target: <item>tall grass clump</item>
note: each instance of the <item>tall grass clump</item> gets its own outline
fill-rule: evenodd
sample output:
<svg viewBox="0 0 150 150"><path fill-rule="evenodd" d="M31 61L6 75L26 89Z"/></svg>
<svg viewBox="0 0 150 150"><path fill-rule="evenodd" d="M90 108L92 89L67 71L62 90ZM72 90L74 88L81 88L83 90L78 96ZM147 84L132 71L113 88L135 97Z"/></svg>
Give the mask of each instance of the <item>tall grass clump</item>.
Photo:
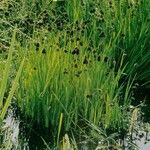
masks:
<svg viewBox="0 0 150 150"><path fill-rule="evenodd" d="M121 55L119 54L125 53L127 54L123 64L127 64L126 70L125 72L130 75L135 76L136 74L136 80L144 83L149 82L150 78L149 67L150 63L149 59L150 55L149 50L150 40L150 32L149 21L150 11L149 13L150 1L148 0L143 1L141 0L120 0L104 1L106 0L98 1L92 1L71 1L67 2L67 6L66 7L68 15L69 13L70 20L77 21L82 22L80 21L85 21L85 25L87 30L87 34L90 39L91 37L91 42L102 48L105 44L109 42L114 52L114 57L118 64L120 63Z"/></svg>
<svg viewBox="0 0 150 150"><path fill-rule="evenodd" d="M74 43L75 44L68 43L62 48L58 47L59 39L60 34L54 35L50 32L45 40L39 44L32 42L29 43L26 57L26 61L22 75L20 79L20 86L18 89L17 94L18 104L27 117L30 117L38 123L42 124L46 127L51 127L52 132L55 136L59 127L61 118L61 127L62 133L69 131L74 128L74 129L81 125L86 124L86 120L98 126L102 126L104 129L123 130L127 128L128 115L126 111L130 104L130 86L126 87L126 93L123 97L122 90L124 86L123 84L119 85L120 78L124 73L125 67L122 66L124 54L122 59L118 72L115 72L115 60L112 65L111 58L111 48L108 44L103 51L96 55L87 51L88 44L85 36L79 38L84 41L83 46L76 46L76 37ZM64 34L64 44L68 35ZM40 37L36 39L40 42ZM22 55L22 51L20 51L20 55Z"/></svg>
<svg viewBox="0 0 150 150"><path fill-rule="evenodd" d="M85 0L78 0L55 2L47 0L32 1L28 0L6 1L2 0L0 7L1 14L0 15L0 47L4 48L0 51L3 53L7 52L13 29L17 26L17 31L15 43L16 52L15 65L19 66L21 60L25 57L26 59L19 83L19 87L16 93L18 106L25 115L27 119L31 119L35 123L44 127L51 129L51 135L55 138L57 145L61 137L68 133L75 133L76 129L80 129L84 137L86 133L92 137L92 129L100 132L102 130L106 132L127 131L129 126L130 106L132 95L132 86L133 82L142 82L144 86L150 82L150 70L148 69L150 64L150 55L149 51L150 41L149 10L150 4L149 0ZM6 88L8 88L4 78L2 92L3 95ZM2 100L0 106L3 106ZM6 73L6 77L9 75Z"/></svg>
<svg viewBox="0 0 150 150"><path fill-rule="evenodd" d="M119 29L118 36L115 42L116 46L116 50L115 55L117 56L120 52L124 52L127 54L124 63L127 64L126 72L127 74L131 74L132 76L136 75L136 80L140 81L144 83L150 81L150 74L149 69L147 69L150 64L150 63L149 59L150 55L148 51L150 44L150 34L149 19L150 13L148 8L150 7L150 1L145 0L147 1L133 1L126 3L128 4L123 6L120 8L124 7L124 9L119 9L122 11L120 12L121 18L121 26Z"/></svg>

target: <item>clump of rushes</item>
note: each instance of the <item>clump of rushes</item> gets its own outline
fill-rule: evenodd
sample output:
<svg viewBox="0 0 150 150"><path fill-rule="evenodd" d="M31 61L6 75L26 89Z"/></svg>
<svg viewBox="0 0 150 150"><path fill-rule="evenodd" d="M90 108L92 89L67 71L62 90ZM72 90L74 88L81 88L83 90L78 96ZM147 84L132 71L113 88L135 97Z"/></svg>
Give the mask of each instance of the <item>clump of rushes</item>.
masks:
<svg viewBox="0 0 150 150"><path fill-rule="evenodd" d="M130 103L130 84L122 84L123 80L127 81L129 76L135 76L136 81L142 80L144 85L150 81L150 70L148 69L150 65L150 55L149 51L150 43L150 35L149 16L150 0L127 0L129 1L122 0L118 2L117 0L106 1L78 0L55 2L44 0L40 0L40 2L15 0L2 3L0 7L0 14L1 20L0 29L0 46L7 50L10 39L11 32L15 23L18 26L17 37L23 47L17 52L17 56L28 53L25 66L20 82L20 87L17 92L18 103L22 111L28 116L39 123L51 128L55 136L60 135L62 131L69 131L73 128L83 125L84 127L86 120L89 124L106 129L118 130L126 129L128 121L128 116L127 109ZM60 131L56 134L58 127ZM125 71L126 75L122 75Z"/></svg>
<svg viewBox="0 0 150 150"><path fill-rule="evenodd" d="M150 71L146 69L149 68L150 62L150 58L149 60L150 55L149 51L150 43L149 41L150 37L150 31L149 20L150 12L149 14L150 1L148 0L143 1L137 0L136 2L129 0L128 2L123 0L124 1L117 2L116 0L96 2L88 1L84 1L84 10L83 5L81 1L77 0L70 1L72 2L67 2L66 9L68 14L70 18L75 23L78 19L78 24L83 23L84 27L86 26L86 29L82 30L83 34L93 38L90 39L95 43L96 48L100 43L103 47L109 40L109 37L111 37L110 45L113 47L113 54L115 55L116 61L119 65L120 61L119 59L120 54L126 52L127 55L124 61L124 64L128 64L128 67L126 67L126 73L135 76L136 73L136 80L140 80L140 82L145 82L149 83L150 79Z"/></svg>
<svg viewBox="0 0 150 150"><path fill-rule="evenodd" d="M35 51L36 47L34 45L29 48L27 56L26 64L23 70L22 76L20 80L20 87L18 88L17 95L18 103L21 109L25 114L27 116L33 118L33 120L47 127L51 127L52 132L56 135L59 124L60 115L63 114L62 125L62 131L64 132L71 131L72 127L77 128L83 120L87 120L93 124L97 126L102 125L104 129L110 129L118 130L127 129L126 121L128 121L128 115L126 111L130 103L130 92L129 94L130 87L127 87L126 93L125 97L121 94L123 86L118 84L121 77L124 71L121 64L117 73L115 71L115 67L110 69L111 62L108 55L111 51L107 44L104 51L100 55L102 60L96 61L93 55L89 55L85 48L80 48L80 50L77 48L73 49L73 45L72 47L73 51L66 53L62 50L58 51L56 50L58 39L56 35L50 43L45 42L41 47L45 47L47 51L45 55L42 54L43 48L37 52ZM120 108L120 100L122 105Z"/></svg>

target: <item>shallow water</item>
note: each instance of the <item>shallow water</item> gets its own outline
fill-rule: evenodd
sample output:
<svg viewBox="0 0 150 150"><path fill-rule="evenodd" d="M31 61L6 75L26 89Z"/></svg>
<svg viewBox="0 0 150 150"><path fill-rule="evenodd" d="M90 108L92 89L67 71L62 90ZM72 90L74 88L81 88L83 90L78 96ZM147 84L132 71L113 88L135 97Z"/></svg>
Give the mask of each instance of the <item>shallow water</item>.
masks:
<svg viewBox="0 0 150 150"><path fill-rule="evenodd" d="M42 138L40 138L44 136L44 138L50 140L50 136L46 133L50 133L48 129L44 129L40 128L37 126L31 128L31 125L27 126L27 123L20 119L19 114L19 113L16 114L17 109L16 106L11 106L8 111L7 117L6 118L3 122L4 143L11 142L13 149L14 150L32 150L36 149L42 150L44 146ZM139 94L136 94L135 99L137 101L133 102L133 105L137 106L141 100L145 99L145 94L146 96L146 100L144 105L140 107L140 109L138 117L133 130L132 129L132 134L128 135L123 139L118 139L116 143L120 143L121 149L122 150L150 150L150 108L150 103L149 98L150 100L150 96L148 92L143 95L142 90L141 90L136 92ZM80 149L81 150L89 150L94 149L97 147L91 148L91 144L90 144L86 141L79 143ZM48 142L50 141L45 141Z"/></svg>
<svg viewBox="0 0 150 150"><path fill-rule="evenodd" d="M6 119L3 121L2 132L4 136L3 141L6 145L7 146L7 143L11 143L11 146L13 150L29 150L28 142L27 141L25 137L24 138L20 129L20 119L15 116L14 110L12 107L8 109L8 113Z"/></svg>
<svg viewBox="0 0 150 150"><path fill-rule="evenodd" d="M150 141L150 135L146 136L148 135L144 135L144 137L139 140L138 140L135 142L137 146L138 146L140 150L149 150L150 148L150 144L149 139Z"/></svg>
<svg viewBox="0 0 150 150"><path fill-rule="evenodd" d="M20 119L15 117L14 114L14 112L12 108L10 108L7 116L3 123L3 129L5 134L4 142L6 142L9 140L10 140L13 146L13 150L25 150L34 149L37 142L42 144L42 141L41 139L39 134L39 138L34 131L34 133L30 132L34 135L30 135L30 139L26 139L25 135L23 133L21 128L20 130L20 123L21 123ZM133 148L141 150L149 150L150 148L150 125L149 123L145 123L140 120L137 124L133 131L132 135L130 135L123 141L124 143L124 148L122 149L128 150ZM88 142L84 142L81 147L82 150L88 150L89 144L86 143ZM135 144L137 146L132 146ZM33 137L33 140L30 140L32 139ZM41 140L41 142L39 141L40 140ZM42 148L37 148L40 149Z"/></svg>

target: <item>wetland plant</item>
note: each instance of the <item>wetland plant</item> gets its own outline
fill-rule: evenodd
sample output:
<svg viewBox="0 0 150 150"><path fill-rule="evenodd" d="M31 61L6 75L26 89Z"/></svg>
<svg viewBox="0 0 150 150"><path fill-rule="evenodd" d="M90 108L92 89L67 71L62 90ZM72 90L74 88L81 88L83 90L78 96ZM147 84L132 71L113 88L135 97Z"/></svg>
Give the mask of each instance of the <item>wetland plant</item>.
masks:
<svg viewBox="0 0 150 150"><path fill-rule="evenodd" d="M26 61L21 78L20 77L19 87L17 91L17 95L18 105L27 117L31 118L38 123L51 128L52 134L57 135L58 131L64 134L84 124L87 124L82 120L87 120L95 125L104 127L103 129L111 129L115 131L120 130L118 131L126 130L129 115L126 111L130 104L130 90L131 86L129 83L125 88L123 83L119 84L120 79L124 73L125 67L123 65L124 54L118 70L119 71L115 72L115 61L113 68L111 61L111 48L106 45L105 49L99 55L101 56L101 60L97 60L91 52L87 52L87 48L75 47L72 45L66 47L63 49L68 49L68 54L60 48L58 49L57 43L59 40L58 36L54 36L50 34L43 43L39 46L39 50L37 52L35 44L31 42L29 45L28 51L26 55ZM127 89L123 95L123 88ZM53 36L53 40L49 37ZM57 129L61 127L61 131Z"/></svg>
<svg viewBox="0 0 150 150"><path fill-rule="evenodd" d="M20 73L19 87L16 92L18 106L24 114L26 118L31 120L41 126L51 129L50 133L55 140L58 146L59 140L63 138L63 147L65 147L65 138L68 139L68 135L74 138L80 134L82 140L87 134L90 138L95 135L95 129L98 133L103 130L106 135L117 131L118 133L128 131L131 114L130 109L130 105L132 97L132 82L142 82L143 85L149 84L150 78L150 69L148 69L150 64L150 55L149 51L150 43L150 28L149 24L150 18L150 0L112 0L108 1L104 0L78 0L54 2L48 0L30 1L31 0L4 1L0 2L0 42L1 54L0 59L5 60L4 56L9 47L8 62L6 62L5 71L1 71L4 79L0 81L1 85L0 91L1 97L0 96L1 119L3 120L16 88ZM9 96L3 105L3 99L5 91L8 91L7 80L9 76L9 71L12 57L12 44L16 50L14 65L21 67L19 70ZM16 38L14 38L11 46L9 44L15 26L17 26L17 30ZM20 66L21 61L25 57L24 67L22 62ZM81 131L76 133L77 128ZM0 69L4 68L1 64Z"/></svg>

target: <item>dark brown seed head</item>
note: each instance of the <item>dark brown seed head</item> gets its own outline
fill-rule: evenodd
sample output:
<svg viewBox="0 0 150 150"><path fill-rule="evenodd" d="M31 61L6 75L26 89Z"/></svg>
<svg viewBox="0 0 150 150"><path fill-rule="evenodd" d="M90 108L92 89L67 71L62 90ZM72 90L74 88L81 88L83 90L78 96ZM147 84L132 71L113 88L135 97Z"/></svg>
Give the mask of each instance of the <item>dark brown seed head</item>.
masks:
<svg viewBox="0 0 150 150"><path fill-rule="evenodd" d="M84 25L86 25L90 23L90 20L88 19L84 21Z"/></svg>
<svg viewBox="0 0 150 150"><path fill-rule="evenodd" d="M100 61L101 59L100 54L97 58L97 61Z"/></svg>
<svg viewBox="0 0 150 150"><path fill-rule="evenodd" d="M144 133L140 133L142 134L139 134L139 138L143 138L144 137Z"/></svg>
<svg viewBox="0 0 150 150"><path fill-rule="evenodd" d="M81 34L84 34L84 30L83 31L82 29Z"/></svg>
<svg viewBox="0 0 150 150"><path fill-rule="evenodd" d="M76 73L75 74L76 77L80 77L80 76L82 72L83 71L79 71Z"/></svg>
<svg viewBox="0 0 150 150"><path fill-rule="evenodd" d="M35 46L39 48L40 44L39 43L35 43Z"/></svg>
<svg viewBox="0 0 150 150"><path fill-rule="evenodd" d="M76 77L80 77L80 74L76 73L75 75Z"/></svg>
<svg viewBox="0 0 150 150"><path fill-rule="evenodd" d="M8 6L8 10L13 8L13 5L9 4Z"/></svg>
<svg viewBox="0 0 150 150"><path fill-rule="evenodd" d="M67 51L65 48L64 53L68 53L68 49Z"/></svg>
<svg viewBox="0 0 150 150"><path fill-rule="evenodd" d="M63 73L66 74L68 74L68 72L66 68L65 68Z"/></svg>
<svg viewBox="0 0 150 150"><path fill-rule="evenodd" d="M100 37L105 37L105 33L103 32L101 32L99 36Z"/></svg>
<svg viewBox="0 0 150 150"><path fill-rule="evenodd" d="M9 16L9 12L5 12L5 16L8 17Z"/></svg>
<svg viewBox="0 0 150 150"><path fill-rule="evenodd" d="M87 98L89 99L92 98L92 94L87 94L86 97Z"/></svg>
<svg viewBox="0 0 150 150"><path fill-rule="evenodd" d="M104 14L104 13L101 9L100 12L103 16Z"/></svg>
<svg viewBox="0 0 150 150"><path fill-rule="evenodd" d="M52 29L52 27L50 25L48 28L48 31L51 31Z"/></svg>
<svg viewBox="0 0 150 150"><path fill-rule="evenodd" d="M147 22L150 22L150 18L149 19L148 17Z"/></svg>
<svg viewBox="0 0 150 150"><path fill-rule="evenodd" d="M67 30L67 34L71 33L69 32L71 31Z"/></svg>
<svg viewBox="0 0 150 150"><path fill-rule="evenodd" d="M80 27L77 27L77 31L80 31L81 30Z"/></svg>
<svg viewBox="0 0 150 150"><path fill-rule="evenodd" d="M83 64L88 64L88 60L86 56L83 61Z"/></svg>
<svg viewBox="0 0 150 150"><path fill-rule="evenodd" d="M70 36L73 36L74 32L72 30L70 33Z"/></svg>
<svg viewBox="0 0 150 150"><path fill-rule="evenodd" d="M108 62L108 58L107 55L104 59L104 62Z"/></svg>
<svg viewBox="0 0 150 150"><path fill-rule="evenodd" d="M72 52L73 55L79 55L80 52L78 48L76 47Z"/></svg>
<svg viewBox="0 0 150 150"><path fill-rule="evenodd" d="M87 51L91 51L92 49L93 48L89 47L88 46Z"/></svg>
<svg viewBox="0 0 150 150"><path fill-rule="evenodd" d="M36 51L40 50L39 49L40 45L39 43L35 43Z"/></svg>
<svg viewBox="0 0 150 150"><path fill-rule="evenodd" d="M132 6L128 5L128 9L132 8L130 7Z"/></svg>
<svg viewBox="0 0 150 150"><path fill-rule="evenodd" d="M0 10L0 12L3 12L4 11L1 7Z"/></svg>
<svg viewBox="0 0 150 150"><path fill-rule="evenodd" d="M67 18L68 16L68 14L66 13L64 13L64 17Z"/></svg>
<svg viewBox="0 0 150 150"><path fill-rule="evenodd" d="M123 34L122 32L121 37L124 38L125 36L124 32Z"/></svg>
<svg viewBox="0 0 150 150"><path fill-rule="evenodd" d="M112 1L109 1L109 5L112 5Z"/></svg>
<svg viewBox="0 0 150 150"><path fill-rule="evenodd" d="M78 44L81 46L83 46L83 43L81 42Z"/></svg>
<svg viewBox="0 0 150 150"><path fill-rule="evenodd" d="M45 47L42 51L42 54L46 54L46 50Z"/></svg>
<svg viewBox="0 0 150 150"><path fill-rule="evenodd" d="M79 21L78 20L74 23L77 25L79 25Z"/></svg>
<svg viewBox="0 0 150 150"><path fill-rule="evenodd" d="M94 50L92 51L94 55L97 51L95 50Z"/></svg>
<svg viewBox="0 0 150 150"><path fill-rule="evenodd" d="M80 38L79 37L75 40L80 41Z"/></svg>
<svg viewBox="0 0 150 150"><path fill-rule="evenodd" d="M90 10L91 15L92 14L95 13L96 9L94 8Z"/></svg>

